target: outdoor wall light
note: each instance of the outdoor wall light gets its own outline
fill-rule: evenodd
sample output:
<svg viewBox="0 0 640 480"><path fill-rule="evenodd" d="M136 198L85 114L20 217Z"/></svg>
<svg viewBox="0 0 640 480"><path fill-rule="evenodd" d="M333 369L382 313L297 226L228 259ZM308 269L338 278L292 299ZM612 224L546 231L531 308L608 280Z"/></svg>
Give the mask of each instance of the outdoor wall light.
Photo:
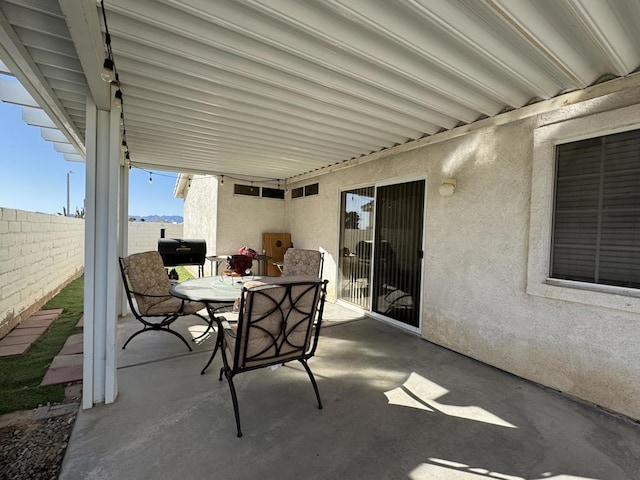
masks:
<svg viewBox="0 0 640 480"><path fill-rule="evenodd" d="M439 192L441 196L446 197L453 195L457 185L457 182L455 178L449 178L447 179L443 179L441 184L439 188Z"/></svg>

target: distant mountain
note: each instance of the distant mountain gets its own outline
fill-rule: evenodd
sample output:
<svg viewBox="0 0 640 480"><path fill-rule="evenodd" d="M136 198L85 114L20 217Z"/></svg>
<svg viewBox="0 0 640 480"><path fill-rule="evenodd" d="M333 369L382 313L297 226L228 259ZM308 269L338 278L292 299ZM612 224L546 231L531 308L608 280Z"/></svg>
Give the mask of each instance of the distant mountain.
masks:
<svg viewBox="0 0 640 480"><path fill-rule="evenodd" d="M142 221L147 222L170 223L183 223L183 216L161 215L151 215L145 216L133 215L129 215L129 221L134 222L140 222Z"/></svg>

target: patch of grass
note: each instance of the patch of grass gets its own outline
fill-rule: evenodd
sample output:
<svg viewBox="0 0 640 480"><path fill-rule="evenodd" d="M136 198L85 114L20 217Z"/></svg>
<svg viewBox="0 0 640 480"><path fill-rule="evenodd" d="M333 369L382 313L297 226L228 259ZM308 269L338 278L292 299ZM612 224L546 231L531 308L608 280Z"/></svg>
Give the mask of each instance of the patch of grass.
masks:
<svg viewBox="0 0 640 480"><path fill-rule="evenodd" d="M194 278L194 274L193 276L184 266L177 266L175 268L178 273L180 282L185 280Z"/></svg>
<svg viewBox="0 0 640 480"><path fill-rule="evenodd" d="M0 359L0 414L35 408L41 404L60 402L64 400L64 385L58 385L43 387L39 386L47 370L53 359L59 352L70 335L82 332L76 326L83 313L84 278L80 277L72 282L41 308L43 310L63 308L63 313L54 321L50 327L31 347L24 355L17 357Z"/></svg>

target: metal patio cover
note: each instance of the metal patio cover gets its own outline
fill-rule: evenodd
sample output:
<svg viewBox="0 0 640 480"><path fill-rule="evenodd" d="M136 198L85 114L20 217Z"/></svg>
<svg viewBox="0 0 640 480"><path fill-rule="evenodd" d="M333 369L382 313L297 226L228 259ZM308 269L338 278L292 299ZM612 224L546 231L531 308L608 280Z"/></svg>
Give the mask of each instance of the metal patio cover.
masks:
<svg viewBox="0 0 640 480"><path fill-rule="evenodd" d="M270 0L222 1L204 0L104 0L106 19L124 100L126 136L132 164L142 168L281 180L404 144L612 78L629 75L640 66L640 0ZM90 91L99 108L108 109L112 93L99 76L105 56L105 27L99 0L0 0L0 70L11 71L25 87L32 100L9 94L6 79L0 85L0 99L25 104L25 121L42 126L62 152L70 142L69 159L83 158L86 91ZM37 114L38 105L50 116L53 125ZM64 134L56 137L52 125Z"/></svg>

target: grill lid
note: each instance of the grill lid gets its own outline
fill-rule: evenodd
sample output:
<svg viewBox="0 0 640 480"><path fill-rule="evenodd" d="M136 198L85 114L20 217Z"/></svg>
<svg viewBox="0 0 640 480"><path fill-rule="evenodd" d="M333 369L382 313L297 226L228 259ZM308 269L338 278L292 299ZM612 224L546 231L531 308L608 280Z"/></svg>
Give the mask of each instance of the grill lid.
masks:
<svg viewBox="0 0 640 480"><path fill-rule="evenodd" d="M204 265L206 252L206 241L203 239L187 239L165 238L160 238L158 241L158 250L165 266L196 265Z"/></svg>

